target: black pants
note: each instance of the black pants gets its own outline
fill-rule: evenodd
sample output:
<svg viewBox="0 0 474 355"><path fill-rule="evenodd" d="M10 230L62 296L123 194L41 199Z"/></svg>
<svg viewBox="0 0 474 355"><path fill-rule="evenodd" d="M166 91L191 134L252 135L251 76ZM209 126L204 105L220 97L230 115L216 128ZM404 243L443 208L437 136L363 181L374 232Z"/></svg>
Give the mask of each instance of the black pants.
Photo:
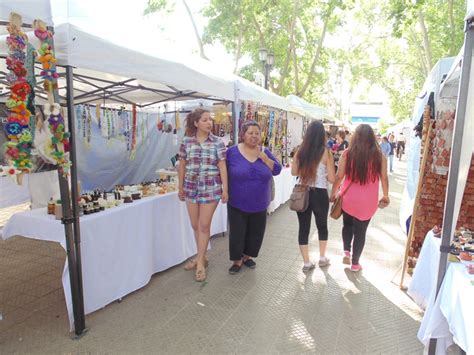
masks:
<svg viewBox="0 0 474 355"><path fill-rule="evenodd" d="M251 257L257 257L262 244L266 226L266 210L260 212L250 213L242 211L227 204L229 224L229 244L230 260L235 261L241 259L244 254Z"/></svg>
<svg viewBox="0 0 474 355"><path fill-rule="evenodd" d="M342 233L344 248L345 251L351 251L351 243L352 245L352 264L359 264L359 259L362 253L365 243L366 233L370 220L362 221L354 217L343 211L343 226Z"/></svg>
<svg viewBox="0 0 474 355"><path fill-rule="evenodd" d="M318 231L318 236L320 241L326 241L328 238L328 230L327 223L329 207L329 199L327 189L317 188L311 188L309 192L309 205L307 210L303 212L297 212L299 224L299 232L298 237L299 241L299 245L308 245L308 242L311 224L311 216L314 214Z"/></svg>

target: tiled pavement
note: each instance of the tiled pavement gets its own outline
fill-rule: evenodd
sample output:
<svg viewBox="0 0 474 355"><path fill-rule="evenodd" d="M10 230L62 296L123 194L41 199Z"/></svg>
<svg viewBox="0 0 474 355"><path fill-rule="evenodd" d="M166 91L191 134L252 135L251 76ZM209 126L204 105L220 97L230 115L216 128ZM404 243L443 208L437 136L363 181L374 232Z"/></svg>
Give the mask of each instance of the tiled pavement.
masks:
<svg viewBox="0 0 474 355"><path fill-rule="evenodd" d="M270 216L263 247L255 270L245 269L233 277L226 272L229 266L226 237L213 238L207 282L201 284L193 281L193 273L178 266L154 276L149 285L87 317L88 334L78 340L71 341L60 280L65 256L61 247L52 243L34 241L19 237L0 243L0 312L4 314L0 324L0 353L87 353L91 352L128 353L300 353L304 352L341 354L350 353L422 353L422 347L416 336L422 314L412 301L391 282L404 254L405 237L398 224L398 209L404 181L404 164L397 162L398 172L390 176L392 206L379 211L369 226L366 248L361 261L365 269L359 274L350 273L341 262L341 221L329 221L330 239L328 250L333 264L324 269L318 268L306 275L301 272L302 263L297 244L297 219L295 213L283 206ZM311 252L317 258L317 235L312 233Z"/></svg>

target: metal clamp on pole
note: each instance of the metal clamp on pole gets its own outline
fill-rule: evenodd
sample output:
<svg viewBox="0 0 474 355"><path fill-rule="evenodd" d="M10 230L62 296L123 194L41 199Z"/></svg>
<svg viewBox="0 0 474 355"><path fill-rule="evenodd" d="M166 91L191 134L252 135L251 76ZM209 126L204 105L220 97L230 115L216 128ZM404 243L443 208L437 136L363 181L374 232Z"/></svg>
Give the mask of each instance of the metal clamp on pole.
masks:
<svg viewBox="0 0 474 355"><path fill-rule="evenodd" d="M67 217L61 218L61 223L66 225L71 224L73 224L76 219L76 217L72 216L71 217Z"/></svg>
<svg viewBox="0 0 474 355"><path fill-rule="evenodd" d="M443 253L449 253L451 250L450 246L447 246L444 245L440 246L440 252Z"/></svg>

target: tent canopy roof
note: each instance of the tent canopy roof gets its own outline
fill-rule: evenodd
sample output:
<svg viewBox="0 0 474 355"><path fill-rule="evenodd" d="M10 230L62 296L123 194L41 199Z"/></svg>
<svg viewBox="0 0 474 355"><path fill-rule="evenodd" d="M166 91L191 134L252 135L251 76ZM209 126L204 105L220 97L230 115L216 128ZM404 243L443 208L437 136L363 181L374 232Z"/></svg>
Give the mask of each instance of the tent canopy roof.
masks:
<svg viewBox="0 0 474 355"><path fill-rule="evenodd" d="M55 31L55 48L59 66L68 65L74 67L74 73L77 74L74 93L78 103L107 98L112 101L141 104L173 100L214 97L230 101L234 101L234 86L232 81L221 77L212 76L191 68L181 63L168 60L134 51L93 35L73 25L67 23L56 26ZM0 55L5 56L8 52L4 34L0 40ZM27 32L29 39L36 48L40 44L31 31ZM0 70L6 71L5 62L1 61ZM64 87L64 82L60 79L59 88ZM88 97L85 93L93 91L93 95ZM66 90L62 89L59 94L64 95ZM121 99L117 100L117 94Z"/></svg>
<svg viewBox="0 0 474 355"><path fill-rule="evenodd" d="M331 119L331 115L329 113L327 109L318 106L310 103L303 99L295 95L289 95L286 97L290 103L294 106L298 107L302 110L306 112L309 117L322 120L326 118L327 119Z"/></svg>

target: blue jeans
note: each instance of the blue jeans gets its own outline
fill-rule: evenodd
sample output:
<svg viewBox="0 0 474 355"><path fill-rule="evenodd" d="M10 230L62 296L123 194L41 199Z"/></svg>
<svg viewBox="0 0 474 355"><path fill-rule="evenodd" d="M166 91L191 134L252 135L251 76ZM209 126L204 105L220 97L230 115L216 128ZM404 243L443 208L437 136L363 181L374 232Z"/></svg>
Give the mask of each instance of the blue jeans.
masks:
<svg viewBox="0 0 474 355"><path fill-rule="evenodd" d="M389 167L390 167L389 171L392 172L393 172L393 165L394 155L392 154L393 155L389 155Z"/></svg>

